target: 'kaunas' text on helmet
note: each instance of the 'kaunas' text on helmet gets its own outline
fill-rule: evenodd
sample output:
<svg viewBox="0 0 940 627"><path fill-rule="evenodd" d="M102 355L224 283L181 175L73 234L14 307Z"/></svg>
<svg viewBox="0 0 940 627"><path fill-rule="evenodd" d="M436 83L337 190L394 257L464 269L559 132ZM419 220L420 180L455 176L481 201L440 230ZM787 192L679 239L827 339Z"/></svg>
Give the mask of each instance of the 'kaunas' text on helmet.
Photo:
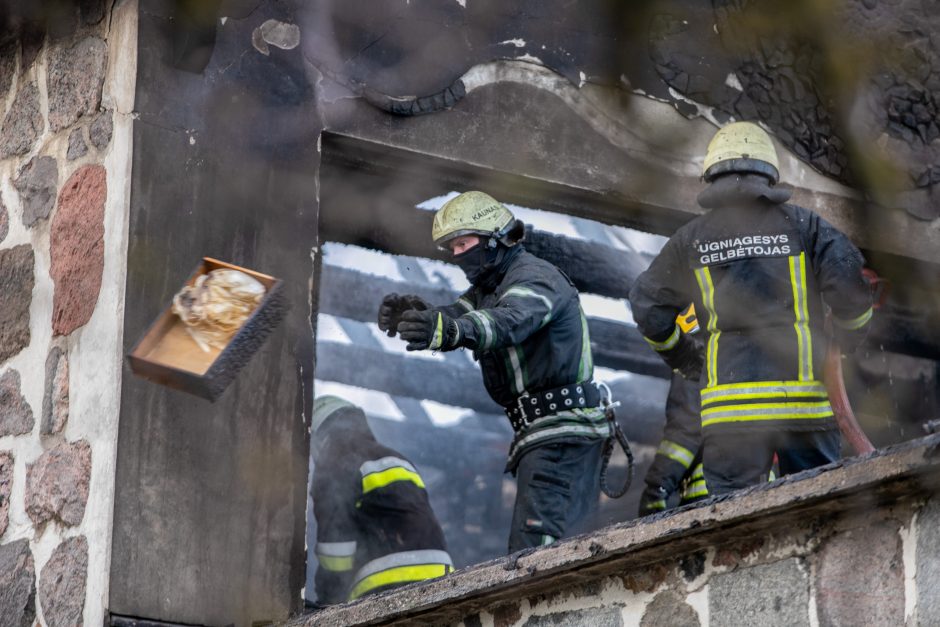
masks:
<svg viewBox="0 0 940 627"><path fill-rule="evenodd" d="M468 191L457 196L445 203L435 214L432 227L432 238L437 246L444 248L448 241L464 235L476 235L498 241L510 247L521 239L524 227L504 205L485 193L477 191Z"/></svg>

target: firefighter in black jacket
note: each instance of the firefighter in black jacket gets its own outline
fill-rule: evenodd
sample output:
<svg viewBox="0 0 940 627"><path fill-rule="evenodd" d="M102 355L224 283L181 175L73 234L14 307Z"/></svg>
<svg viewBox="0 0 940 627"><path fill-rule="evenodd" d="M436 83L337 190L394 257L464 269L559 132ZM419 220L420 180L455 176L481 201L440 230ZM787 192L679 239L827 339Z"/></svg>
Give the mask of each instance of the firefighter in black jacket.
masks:
<svg viewBox="0 0 940 627"><path fill-rule="evenodd" d="M525 251L520 243L524 227L505 206L483 192L470 191L451 199L435 215L431 234L436 244L450 251L472 285L455 304L435 307L414 296L386 295L379 310L379 328L408 342L407 349L448 351L461 347L471 348L480 363L485 386L492 398L505 409L515 432L506 468L517 476L517 493L509 541L509 552L550 543L571 531L597 507L602 446L609 433L597 388L592 382L593 364L587 324L577 291L569 279L555 266Z"/></svg>
<svg viewBox="0 0 940 627"><path fill-rule="evenodd" d="M722 128L710 142L704 164L704 180L710 184L697 198L703 208L712 210L681 227L632 287L630 295L634 318L650 345L674 368L693 378L702 375L701 412L704 447L704 473L710 494L720 494L766 480L776 450L782 475L829 463L839 457L839 436L821 372L828 339L824 332L825 306L831 308L835 340L848 353L864 338L872 313L870 292L862 273L863 257L847 237L813 212L787 203L789 192L775 187L779 177L776 153L768 135L755 124L741 122ZM704 357L693 341L681 334L674 318L691 299L705 324L706 346Z"/></svg>
<svg viewBox="0 0 940 627"><path fill-rule="evenodd" d="M643 516L666 510L669 497L678 491L680 507L708 497L708 491L703 472L699 382L687 379L677 372L672 377L666 403L666 420L663 435L645 479L646 486L640 498L639 515ZM697 333L699 329L693 304L676 319L682 333L691 335Z"/></svg>
<svg viewBox="0 0 940 627"><path fill-rule="evenodd" d="M376 442L361 409L335 396L321 396L315 402L312 427L315 462L312 493L317 529L315 552L319 565L315 580L318 605L339 603L413 582L439 577L453 570L453 563L447 551L442 530L431 508L422 478L412 464L398 453Z"/></svg>

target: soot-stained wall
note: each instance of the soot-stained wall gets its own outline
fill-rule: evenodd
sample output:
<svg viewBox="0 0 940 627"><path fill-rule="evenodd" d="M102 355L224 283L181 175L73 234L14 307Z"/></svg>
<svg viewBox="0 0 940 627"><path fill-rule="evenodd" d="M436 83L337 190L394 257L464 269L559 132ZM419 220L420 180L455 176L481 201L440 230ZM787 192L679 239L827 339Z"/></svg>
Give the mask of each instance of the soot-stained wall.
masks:
<svg viewBox="0 0 940 627"><path fill-rule="evenodd" d="M385 106L401 110L422 111L448 104L466 91L457 81L472 66L498 59L530 61L548 67L576 86L591 82L668 101L684 115L723 124L731 119L761 121L807 165L836 180L868 190L882 202L928 220L937 217L936 187L940 180L940 129L936 120L940 95L940 48L932 35L940 26L940 15L917 0L771 4L742 0L651 0L626 4L600 1L572 5L567 2L460 2L445 0L438 2L390 3L364 13L358 2L323 2L305 13L306 27L316 35L304 38L305 51L329 77ZM381 98L372 91L392 96L442 96L410 108Z"/></svg>
<svg viewBox="0 0 940 627"><path fill-rule="evenodd" d="M317 125L312 88L295 51L275 49L266 58L251 47L251 31L267 15L289 20L294 17L278 2L258 10L248 19L227 19L205 70L197 74L174 67L178 43L173 3L140 2L138 79L128 253L124 348L129 350L205 255L261 271L283 280L290 313L223 396L215 404L138 379L125 370L119 433L109 609L113 614L192 624L247 624L284 617L299 606L304 574L304 517L307 469L307 435L313 366L310 284L317 241Z"/></svg>

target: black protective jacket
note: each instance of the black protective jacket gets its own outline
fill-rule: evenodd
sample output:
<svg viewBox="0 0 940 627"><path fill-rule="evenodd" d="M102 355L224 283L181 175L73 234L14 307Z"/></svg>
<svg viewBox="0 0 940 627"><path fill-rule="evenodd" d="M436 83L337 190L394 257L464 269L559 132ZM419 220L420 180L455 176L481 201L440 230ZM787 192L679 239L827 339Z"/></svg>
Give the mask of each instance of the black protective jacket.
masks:
<svg viewBox="0 0 940 627"><path fill-rule="evenodd" d="M591 381L593 374L593 361L587 322L580 304L578 292L568 277L552 264L525 251L520 244L511 248L496 273L481 285L474 285L452 305L440 309L457 319L460 330L459 345L471 348L480 363L485 387L495 402L505 407L512 406L521 395ZM523 430L517 433L510 451L508 469L513 470L518 459L525 450L537 444L570 439L608 437L608 428L602 411L596 408L565 411L533 421Z"/></svg>
<svg viewBox="0 0 940 627"><path fill-rule="evenodd" d="M317 524L317 542L315 551L319 564L315 579L318 604L338 603L412 582L442 576L453 569L441 528L431 508L423 481L414 466L397 452L378 443L367 426L364 415L358 410L349 410L348 414L329 419L335 422L334 428L318 431L319 446L312 486L314 513Z"/></svg>
<svg viewBox="0 0 940 627"><path fill-rule="evenodd" d="M862 274L863 259L857 248L836 228L809 210L783 202L782 191L768 187L764 178L756 175L727 175L716 180L700 197L700 204L713 210L687 223L673 235L647 270L636 281L629 295L635 320L646 339L672 367L682 367L693 353L676 324L676 315L692 300L705 331L706 350L702 384L702 425L704 430L737 431L761 428L808 430L834 428L833 414L821 376L826 345L824 301L831 308L837 336L843 349L850 350L863 339L872 314L870 290Z"/></svg>

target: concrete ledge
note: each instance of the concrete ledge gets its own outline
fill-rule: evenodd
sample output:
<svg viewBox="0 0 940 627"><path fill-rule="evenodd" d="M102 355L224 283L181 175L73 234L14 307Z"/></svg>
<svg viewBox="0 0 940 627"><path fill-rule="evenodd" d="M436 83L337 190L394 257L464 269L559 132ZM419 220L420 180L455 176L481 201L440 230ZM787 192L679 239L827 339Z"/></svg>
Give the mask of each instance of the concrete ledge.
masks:
<svg viewBox="0 0 940 627"><path fill-rule="evenodd" d="M906 498L931 493L940 485L940 435L933 435L874 453L870 456L846 459L826 467L790 476L775 482L649 518L620 524L529 552L520 553L467 568L440 579L403 588L293 619L288 624L296 627L459 622L464 617L505 600L558 590L571 583L634 569L732 539L774 528L779 530L813 516L867 510L873 506L884 507Z"/></svg>

